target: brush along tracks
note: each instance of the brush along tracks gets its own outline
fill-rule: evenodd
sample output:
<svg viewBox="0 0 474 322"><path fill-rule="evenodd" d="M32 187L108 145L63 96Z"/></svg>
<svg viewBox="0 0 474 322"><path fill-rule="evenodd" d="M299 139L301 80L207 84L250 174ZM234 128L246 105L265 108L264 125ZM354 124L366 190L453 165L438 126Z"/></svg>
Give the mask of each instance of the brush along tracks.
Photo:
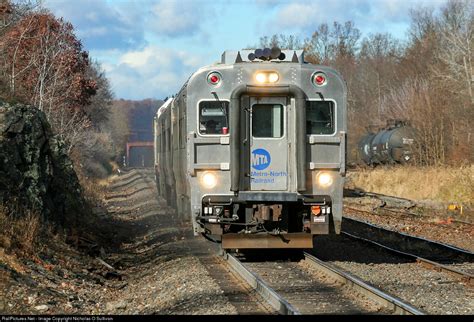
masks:
<svg viewBox="0 0 474 322"><path fill-rule="evenodd" d="M226 252L225 257L234 270L266 299L271 306L281 314L297 315L303 314L424 314L423 312L410 305L367 284L361 280L333 266L322 261L307 253L292 254L290 258L276 260L271 258L261 261L262 256L257 254L258 258L251 254L237 256ZM281 259L281 254L277 255Z"/></svg>

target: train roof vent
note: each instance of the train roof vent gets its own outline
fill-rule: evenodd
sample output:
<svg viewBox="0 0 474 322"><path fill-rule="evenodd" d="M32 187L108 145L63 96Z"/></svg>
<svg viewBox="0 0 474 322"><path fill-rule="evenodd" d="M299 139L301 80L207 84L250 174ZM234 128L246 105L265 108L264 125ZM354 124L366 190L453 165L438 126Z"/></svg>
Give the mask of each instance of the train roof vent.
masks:
<svg viewBox="0 0 474 322"><path fill-rule="evenodd" d="M249 58L248 57L250 53L255 53L255 50L248 50L232 51L224 51L221 58L221 64L231 64L243 62L252 62ZM281 50L281 53L283 53L285 58L283 59L271 60L271 62L291 62L303 64L304 62L304 50ZM261 60L257 58L253 62L260 62Z"/></svg>

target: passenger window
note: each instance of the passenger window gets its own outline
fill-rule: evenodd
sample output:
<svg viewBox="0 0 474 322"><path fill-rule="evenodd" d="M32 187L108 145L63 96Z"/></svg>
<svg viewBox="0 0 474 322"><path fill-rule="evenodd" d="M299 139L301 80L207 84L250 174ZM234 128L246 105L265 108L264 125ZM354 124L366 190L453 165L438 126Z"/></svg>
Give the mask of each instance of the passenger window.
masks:
<svg viewBox="0 0 474 322"><path fill-rule="evenodd" d="M228 134L229 128L228 115L228 111L229 103L224 101L204 101L199 103L199 133L206 135L223 135Z"/></svg>
<svg viewBox="0 0 474 322"><path fill-rule="evenodd" d="M253 137L278 138L283 136L283 125L284 121L283 114L283 106L279 104L255 104L252 108L252 133Z"/></svg>
<svg viewBox="0 0 474 322"><path fill-rule="evenodd" d="M306 118L306 130L307 134L334 134L334 103L331 101L307 101Z"/></svg>

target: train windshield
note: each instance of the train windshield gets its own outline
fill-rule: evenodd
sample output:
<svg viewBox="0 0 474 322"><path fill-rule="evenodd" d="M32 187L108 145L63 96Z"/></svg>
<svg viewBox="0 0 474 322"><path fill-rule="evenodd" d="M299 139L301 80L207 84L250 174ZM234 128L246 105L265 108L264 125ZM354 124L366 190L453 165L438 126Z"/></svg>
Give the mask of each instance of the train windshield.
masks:
<svg viewBox="0 0 474 322"><path fill-rule="evenodd" d="M220 135L228 133L228 124L227 120L228 110L229 103L224 101L202 101L199 105L199 130L200 134L207 134Z"/></svg>
<svg viewBox="0 0 474 322"><path fill-rule="evenodd" d="M309 135L313 134L317 135L326 134L334 134L334 103L331 101L307 101L306 118L306 130Z"/></svg>

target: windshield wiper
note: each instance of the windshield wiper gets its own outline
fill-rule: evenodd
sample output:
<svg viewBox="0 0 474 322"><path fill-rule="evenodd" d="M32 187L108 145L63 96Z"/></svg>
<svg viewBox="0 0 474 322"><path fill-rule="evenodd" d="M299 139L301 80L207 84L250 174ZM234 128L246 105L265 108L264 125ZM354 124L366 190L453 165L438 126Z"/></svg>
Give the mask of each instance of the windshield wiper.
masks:
<svg viewBox="0 0 474 322"><path fill-rule="evenodd" d="M219 106L223 114L225 119L226 126L228 129L229 124L228 122L228 118L225 106L223 102L219 100L219 98L216 92L212 91L214 92L211 92L215 98L218 103L220 103Z"/></svg>

